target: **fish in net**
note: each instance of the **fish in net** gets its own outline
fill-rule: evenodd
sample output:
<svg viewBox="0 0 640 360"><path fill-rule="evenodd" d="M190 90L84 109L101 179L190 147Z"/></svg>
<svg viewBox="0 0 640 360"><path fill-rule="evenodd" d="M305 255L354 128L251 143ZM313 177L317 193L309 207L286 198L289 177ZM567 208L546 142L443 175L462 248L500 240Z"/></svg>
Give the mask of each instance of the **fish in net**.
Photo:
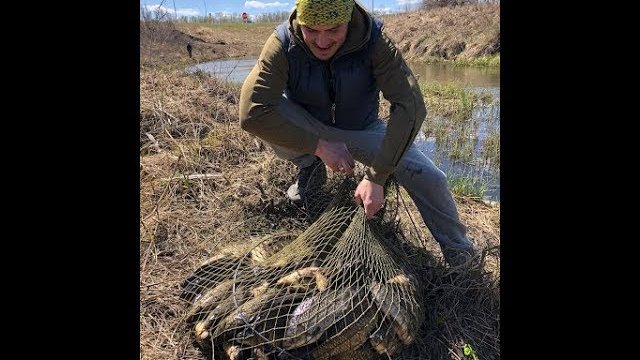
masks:
<svg viewBox="0 0 640 360"><path fill-rule="evenodd" d="M472 273L451 271L425 251L423 239L415 239L417 233L405 236L400 225L399 207L403 197L393 179L385 188L386 206L372 219L366 220L363 209L354 203L355 177L336 180L308 199L304 206L308 221L303 224L275 226L278 230L227 246L194 270L182 283L181 297L189 304L183 323L189 337L212 359L387 359L462 358L463 345L472 342L482 347L484 359L499 359L499 302L494 279L481 269L486 252Z"/></svg>
<svg viewBox="0 0 640 360"><path fill-rule="evenodd" d="M268 235L257 241L222 252L203 263L183 281L181 297L191 304L184 319L197 343L213 352L214 358L245 359L369 359L388 358L413 344L424 318L421 286L413 269L396 243L383 236L382 222L365 219L364 210L353 202L352 196L355 183L352 179L345 179L330 202L321 205L324 209L307 229L295 238L279 233Z"/></svg>

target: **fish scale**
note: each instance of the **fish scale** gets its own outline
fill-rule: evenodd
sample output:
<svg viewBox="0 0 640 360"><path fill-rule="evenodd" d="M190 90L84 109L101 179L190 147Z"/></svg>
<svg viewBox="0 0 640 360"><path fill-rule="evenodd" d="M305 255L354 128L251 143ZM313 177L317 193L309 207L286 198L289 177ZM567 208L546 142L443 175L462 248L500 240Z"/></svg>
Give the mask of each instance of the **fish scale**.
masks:
<svg viewBox="0 0 640 360"><path fill-rule="evenodd" d="M326 330L349 312L351 303L350 298L352 291L342 289L338 290L332 290L323 292L305 300L295 309L288 324L286 332L286 337L283 342L283 346L286 350L297 348L314 343L324 334Z"/></svg>
<svg viewBox="0 0 640 360"><path fill-rule="evenodd" d="M415 339L413 334L416 330L417 321L410 321L412 315L407 310L407 300L400 297L398 293L394 294L393 287L397 284L387 284L383 285L373 280L370 289L375 302L383 313L392 320L393 327L399 339L406 345L411 344Z"/></svg>
<svg viewBox="0 0 640 360"><path fill-rule="evenodd" d="M235 296L236 301L244 301L249 296L249 292L237 291L235 295L232 294L223 301L219 302L217 306L207 314L206 318L195 325L194 330L197 340L201 342L207 339L211 328L215 327L217 322L235 308L234 298Z"/></svg>
<svg viewBox="0 0 640 360"><path fill-rule="evenodd" d="M346 352L334 357L335 360L372 360L379 359L380 356L369 344L365 343L361 346L356 348L352 351Z"/></svg>
<svg viewBox="0 0 640 360"><path fill-rule="evenodd" d="M325 342L316 349L313 353L313 360L322 360L331 359L335 356L347 352L351 349L357 348L368 341L370 335L370 331L376 327L379 320L376 311L373 307L369 307L356 322L352 323L341 332Z"/></svg>
<svg viewBox="0 0 640 360"><path fill-rule="evenodd" d="M221 283L204 293L191 307L185 316L186 322L193 322L201 320L210 310L214 308L222 301L231 295L233 287L233 280L229 279Z"/></svg>
<svg viewBox="0 0 640 360"><path fill-rule="evenodd" d="M287 316L283 314L288 314L291 308L298 305L299 301L303 299L304 293L301 292L297 293L291 293L286 296L273 301L270 307L264 308L256 315L255 320L251 323L241 332L233 340L248 346L269 345L275 347L281 347L281 341L284 336L287 322Z"/></svg>
<svg viewBox="0 0 640 360"><path fill-rule="evenodd" d="M230 314L220 321L213 335L214 339L219 336L228 331L245 325L245 321L250 322L255 321L261 310L267 306L270 308L272 303L276 301L281 303L302 296L302 292L290 292L290 288L270 288L260 296L252 298L244 303ZM235 335L231 332L223 337L225 338L232 337Z"/></svg>

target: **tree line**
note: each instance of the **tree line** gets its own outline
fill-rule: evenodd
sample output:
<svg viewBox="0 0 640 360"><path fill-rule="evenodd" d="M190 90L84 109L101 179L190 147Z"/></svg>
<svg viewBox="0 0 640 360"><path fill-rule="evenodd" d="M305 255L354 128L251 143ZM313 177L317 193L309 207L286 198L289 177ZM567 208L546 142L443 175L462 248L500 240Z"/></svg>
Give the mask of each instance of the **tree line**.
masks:
<svg viewBox="0 0 640 360"><path fill-rule="evenodd" d="M172 21L198 23L243 23L242 13L221 13L213 14L211 13L207 16L181 16L176 18L175 14L170 11L164 10L160 7L153 10L140 6L140 21ZM495 3L499 4L501 0L422 0L422 3L416 7L427 10L442 7L451 7L465 5L476 4ZM271 23L285 21L289 16L289 11L282 11L280 12L264 13L250 16L250 22L264 22ZM415 10L416 8L405 7L404 12ZM374 14L378 14L377 13L374 7Z"/></svg>

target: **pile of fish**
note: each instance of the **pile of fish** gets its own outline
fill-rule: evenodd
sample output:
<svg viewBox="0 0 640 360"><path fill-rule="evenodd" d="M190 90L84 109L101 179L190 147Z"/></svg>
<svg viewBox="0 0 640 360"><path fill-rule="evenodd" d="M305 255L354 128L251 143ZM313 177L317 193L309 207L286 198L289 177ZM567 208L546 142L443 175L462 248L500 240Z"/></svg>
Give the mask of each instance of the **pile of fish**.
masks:
<svg viewBox="0 0 640 360"><path fill-rule="evenodd" d="M353 239L355 233L362 235L363 217L354 211L347 220L328 228L326 223L312 224L318 231L307 231L294 239L290 236L279 234L267 236L249 249L223 251L203 263L183 281L181 298L189 302L190 306L185 317L185 324L201 348L211 350L215 360L224 357L232 360L247 359L387 359L414 342L417 330L421 325L423 312L417 278L385 251L383 246L370 238L359 243Z"/></svg>

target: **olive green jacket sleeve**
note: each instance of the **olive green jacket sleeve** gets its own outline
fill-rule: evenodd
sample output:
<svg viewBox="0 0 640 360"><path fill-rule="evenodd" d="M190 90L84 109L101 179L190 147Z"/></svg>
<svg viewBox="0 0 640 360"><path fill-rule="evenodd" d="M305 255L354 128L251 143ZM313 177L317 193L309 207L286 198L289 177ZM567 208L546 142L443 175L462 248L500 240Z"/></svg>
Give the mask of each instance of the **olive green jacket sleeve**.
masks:
<svg viewBox="0 0 640 360"><path fill-rule="evenodd" d="M366 171L366 177L372 182L383 185L390 174L394 172L400 160L412 144L426 116L426 108L420 88L412 72L389 37L383 31L375 46L373 58L373 72L378 88L382 91L383 97L391 103L391 112L385 136L378 154L374 158L371 166Z"/></svg>
<svg viewBox="0 0 640 360"><path fill-rule="evenodd" d="M279 145L298 152L313 154L317 148L318 136L302 129L285 120L278 112L278 107L288 80L288 62L280 41L274 32L266 42L256 64L243 84L240 96L239 113L241 128L272 144Z"/></svg>

